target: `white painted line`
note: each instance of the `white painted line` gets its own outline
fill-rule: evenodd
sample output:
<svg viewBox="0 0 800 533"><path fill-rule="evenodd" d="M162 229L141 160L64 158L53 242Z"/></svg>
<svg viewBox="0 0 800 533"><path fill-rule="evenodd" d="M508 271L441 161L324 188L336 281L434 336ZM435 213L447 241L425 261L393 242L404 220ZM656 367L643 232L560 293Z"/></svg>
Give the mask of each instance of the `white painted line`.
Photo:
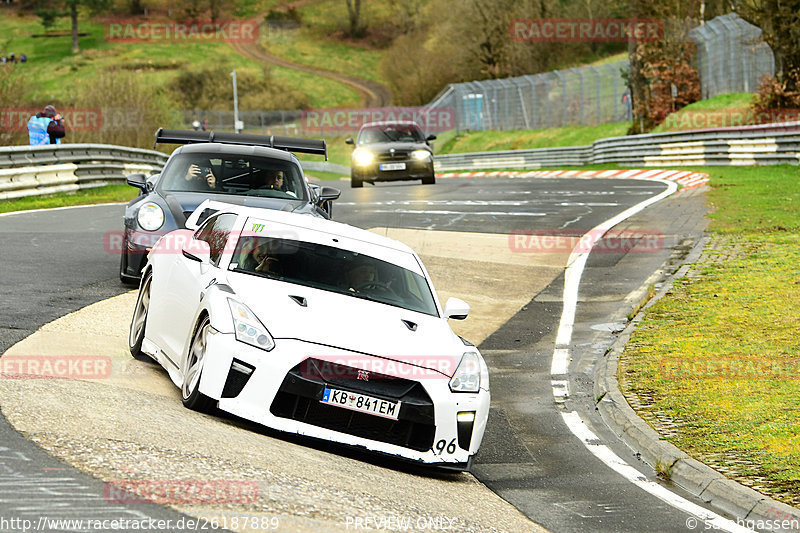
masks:
<svg viewBox="0 0 800 533"><path fill-rule="evenodd" d="M557 348L554 352L553 358L551 366L551 375L560 375L567 374L569 358L569 349Z"/></svg>
<svg viewBox="0 0 800 533"><path fill-rule="evenodd" d="M493 216L536 217L540 217L547 216L547 213L531 212L516 212L512 213L501 211L480 211L476 212L462 211L428 210L413 210L397 209L395 210L369 210L370 213L379 213L412 214L428 215L432 214L437 215L463 215L472 216L476 215Z"/></svg>
<svg viewBox="0 0 800 533"><path fill-rule="evenodd" d="M576 412L561 413L565 423L573 434L579 438L591 453L612 469L637 486L675 508L692 515L703 521L702 526L732 532L746 532L751 530L744 528L673 493L661 485L648 480L637 470L621 459L606 446L599 443L599 439L586 425ZM571 341L574 324L579 285L590 251L577 251L590 249L586 242L595 242L610 229L630 217L675 192L679 186L673 181L664 181L648 178L652 181L667 184L667 189L659 194L641 202L598 225L583 236L570 255L565 272L562 313L555 346L568 346ZM555 348L551 366L551 376L560 375L569 356L569 348ZM551 380L555 402L563 405L569 397L569 380ZM661 173L657 170L651 173Z"/></svg>
<svg viewBox="0 0 800 533"><path fill-rule="evenodd" d="M119 202L115 203L111 203L89 204L72 206L68 206L49 208L16 211L4 213L0 213L0 217L2 217L32 213L38 213L48 211L54 211L83 208L104 206L123 205L127 205L127 202Z"/></svg>
<svg viewBox="0 0 800 533"><path fill-rule="evenodd" d="M555 380L550 382L553 389L553 393L556 402L561 403L565 402L569 397L569 382L564 380Z"/></svg>
<svg viewBox="0 0 800 533"><path fill-rule="evenodd" d="M691 502L667 489L663 486L650 480L615 454L608 446L601 444L598 438L586 425L576 412L560 413L565 423L572 433L584 444L587 450L609 467L617 472L630 482L673 507L688 513L702 521L697 527L703 530L709 529L727 531L734 533L743 533L753 531Z"/></svg>

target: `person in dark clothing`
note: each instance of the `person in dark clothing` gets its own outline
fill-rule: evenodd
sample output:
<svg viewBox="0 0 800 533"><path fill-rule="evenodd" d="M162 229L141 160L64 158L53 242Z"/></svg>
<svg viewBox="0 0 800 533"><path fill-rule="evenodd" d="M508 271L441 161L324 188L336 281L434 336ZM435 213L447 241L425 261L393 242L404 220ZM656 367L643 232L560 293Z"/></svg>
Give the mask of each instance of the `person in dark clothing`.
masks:
<svg viewBox="0 0 800 533"><path fill-rule="evenodd" d="M43 111L38 113L29 120L28 125L30 145L60 144L63 137L65 137L65 128L62 115L58 113L53 105L47 105Z"/></svg>

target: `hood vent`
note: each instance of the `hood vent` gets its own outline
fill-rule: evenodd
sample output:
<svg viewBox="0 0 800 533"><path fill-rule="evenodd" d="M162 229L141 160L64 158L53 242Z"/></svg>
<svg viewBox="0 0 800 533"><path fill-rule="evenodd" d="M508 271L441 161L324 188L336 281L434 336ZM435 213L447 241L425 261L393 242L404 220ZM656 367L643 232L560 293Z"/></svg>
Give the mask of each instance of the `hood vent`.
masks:
<svg viewBox="0 0 800 533"><path fill-rule="evenodd" d="M302 307L307 307L307 301L305 297L293 295L289 295L290 298L296 303Z"/></svg>
<svg viewBox="0 0 800 533"><path fill-rule="evenodd" d="M411 321L403 319L401 319L401 320L407 328L411 331L416 331L418 326L417 325L417 324Z"/></svg>

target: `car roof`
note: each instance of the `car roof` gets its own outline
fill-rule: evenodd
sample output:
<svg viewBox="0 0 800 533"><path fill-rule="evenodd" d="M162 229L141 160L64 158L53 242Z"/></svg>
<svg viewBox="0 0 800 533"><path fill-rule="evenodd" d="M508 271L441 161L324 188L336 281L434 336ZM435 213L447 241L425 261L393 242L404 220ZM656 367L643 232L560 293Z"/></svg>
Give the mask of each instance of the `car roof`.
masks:
<svg viewBox="0 0 800 533"><path fill-rule="evenodd" d="M277 159L285 161L296 161L296 157L289 152L282 150L273 148L256 146L215 143L194 143L179 147L173 153L173 155L180 153L195 154L213 154L222 156L229 155L245 155Z"/></svg>
<svg viewBox="0 0 800 533"><path fill-rule="evenodd" d="M229 212L244 215L250 218L255 218L266 221L328 234L358 241L371 245L385 248L398 252L408 253L415 256L415 252L410 247L400 242L354 226L335 221L303 214L257 207L244 206L215 201L207 200L200 204L195 212L207 209L215 209L219 212Z"/></svg>

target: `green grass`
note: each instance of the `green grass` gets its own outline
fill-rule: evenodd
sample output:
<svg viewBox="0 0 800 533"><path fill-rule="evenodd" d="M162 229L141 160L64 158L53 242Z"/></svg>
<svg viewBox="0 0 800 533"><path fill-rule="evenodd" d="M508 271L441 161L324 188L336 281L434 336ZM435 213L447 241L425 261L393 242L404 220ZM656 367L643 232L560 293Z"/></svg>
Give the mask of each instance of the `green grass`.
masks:
<svg viewBox="0 0 800 533"><path fill-rule="evenodd" d="M678 431L668 439L686 452L737 479L791 505L800 504L800 426L797 422L800 411L800 310L800 211L796 206L800 193L796 165L750 168L705 168L711 177L708 200L715 209L711 216L713 236L704 261L694 266L694 274L676 282L668 295L646 311L645 317L629 343L620 362L620 385L646 420L667 417L678 423Z"/></svg>
<svg viewBox="0 0 800 533"><path fill-rule="evenodd" d="M47 195L9 200L0 200L0 213L29 210L81 205L87 205L104 203L127 202L137 196L138 190L126 184L117 184L78 191L71 193L61 193L53 195Z"/></svg>
<svg viewBox="0 0 800 533"><path fill-rule="evenodd" d="M81 54L71 54L71 37L67 35L56 37L32 37L45 32L37 17L2 16L0 20L0 32L4 37L0 42L7 42L6 51L26 54L29 61L18 69L25 77L30 99L37 104L42 102L71 103L80 86L98 78L102 73L112 69L127 69L135 72L154 90L165 85L182 71L193 67L211 64L222 64L231 69L249 69L261 73L262 66L259 62L239 55L228 43L220 42L106 42L103 23L86 19L80 20L80 30L89 34L79 39ZM308 94L313 107L353 106L359 102L358 93L340 83L290 69L276 67L271 70L275 80ZM54 30L69 31L67 19L59 19Z"/></svg>
<svg viewBox="0 0 800 533"><path fill-rule="evenodd" d="M314 178L325 181L330 181L339 180L344 177L349 177L349 173L348 175L330 172L316 171L308 171L304 174L309 178ZM334 183L330 184L325 184L327 185L338 186Z"/></svg>
<svg viewBox="0 0 800 533"><path fill-rule="evenodd" d="M379 68L382 51L355 46L339 40L330 39L317 30L306 27L301 27L294 29L269 29L262 32L262 45L272 53L297 63L313 67L356 76L365 79L383 83Z"/></svg>
<svg viewBox="0 0 800 533"><path fill-rule="evenodd" d="M753 95L749 93L733 93L718 96L691 104L674 113L670 114L667 119L654 129L653 133L694 129L701 129L717 127L738 126L753 123L753 116L748 111L752 102Z"/></svg>
<svg viewBox="0 0 800 533"><path fill-rule="evenodd" d="M492 131L469 132L447 139L438 146L437 153L458 153L500 150L510 150L555 147L582 146L589 145L598 139L625 135L629 127L629 123L616 123L594 126L573 126L540 130Z"/></svg>

